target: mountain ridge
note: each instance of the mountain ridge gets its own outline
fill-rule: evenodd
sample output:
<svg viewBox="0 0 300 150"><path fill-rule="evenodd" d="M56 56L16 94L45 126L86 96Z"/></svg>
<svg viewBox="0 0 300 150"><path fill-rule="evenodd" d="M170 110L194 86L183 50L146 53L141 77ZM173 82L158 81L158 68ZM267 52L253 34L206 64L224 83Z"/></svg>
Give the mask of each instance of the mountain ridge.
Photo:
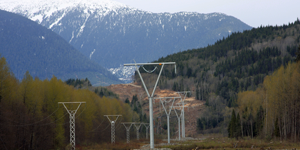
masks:
<svg viewBox="0 0 300 150"><path fill-rule="evenodd" d="M22 16L8 12L0 10L0 46L1 44L0 52L2 57L5 57L11 69L20 81L27 70L28 70L33 77L37 77L41 79L49 79L54 75L63 80L70 78L89 78L94 85L100 80L96 78L102 78L102 81L106 80L113 83L120 83L120 81L104 68L87 58L73 47L67 43L64 39L52 31Z"/></svg>
<svg viewBox="0 0 300 150"><path fill-rule="evenodd" d="M150 62L160 57L164 57L170 54L178 52L185 49L189 49L203 47L231 34L233 32L246 30L252 28L236 18L220 13L202 14L194 12L162 13L153 13L137 9L118 3L111 1L93 1L97 7L86 5L87 1L71 0L78 3L66 5L57 8L53 6L42 7L42 3L36 9L28 10L36 4L29 3L24 6L16 2L8 8L4 7L11 3L0 2L0 8L16 13L21 14L35 21L57 33L86 56L107 68L115 68L125 63L131 62L133 60ZM52 0L43 3L57 2L56 0ZM65 1L64 4L71 1ZM77 5L80 1L81 5ZM104 7L106 5L111 7ZM40 2L37 0L36 3Z"/></svg>

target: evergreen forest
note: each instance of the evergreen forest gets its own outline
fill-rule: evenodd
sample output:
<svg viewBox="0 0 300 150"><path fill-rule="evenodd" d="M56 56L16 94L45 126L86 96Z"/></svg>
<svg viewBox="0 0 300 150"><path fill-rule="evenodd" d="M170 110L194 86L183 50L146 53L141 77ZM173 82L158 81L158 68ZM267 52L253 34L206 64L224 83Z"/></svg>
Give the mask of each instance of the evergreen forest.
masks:
<svg viewBox="0 0 300 150"><path fill-rule="evenodd" d="M242 32L236 32L206 47L188 50L163 57L153 62L176 62L177 68L177 74L176 75L174 67L166 66L163 70L158 85L160 89L171 89L175 91L192 91L192 95L198 100L204 101L206 106L197 121L197 128L199 133L221 133L230 137L240 137L244 136L257 137L272 137L277 136L283 139L300 137L298 125L300 119L298 113L298 92L297 81L299 77L298 63L295 60L299 52L300 40L300 22L298 19L294 22L279 26L263 26ZM144 76L150 79L145 80L146 84L154 83L155 79L150 77L143 69L140 69ZM137 74L135 74L135 81L141 83ZM155 69L150 66L144 66L145 69L150 70ZM156 69L153 73L158 74L160 69Z"/></svg>

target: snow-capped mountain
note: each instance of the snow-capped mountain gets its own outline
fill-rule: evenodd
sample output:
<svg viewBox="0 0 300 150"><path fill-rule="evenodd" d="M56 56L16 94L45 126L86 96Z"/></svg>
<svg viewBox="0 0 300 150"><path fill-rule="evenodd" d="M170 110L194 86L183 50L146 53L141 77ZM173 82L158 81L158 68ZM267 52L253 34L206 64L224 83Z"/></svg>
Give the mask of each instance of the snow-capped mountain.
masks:
<svg viewBox="0 0 300 150"><path fill-rule="evenodd" d="M194 12L162 13L153 13L136 9L110 0L14 0L0 0L0 8L5 10L23 15L54 31L86 56L107 68L119 68L120 65L130 62L134 59L138 62L149 62L176 52L194 48L203 47L213 43L219 39L226 37L233 32L241 31L252 28L236 18L220 13L202 14Z"/></svg>

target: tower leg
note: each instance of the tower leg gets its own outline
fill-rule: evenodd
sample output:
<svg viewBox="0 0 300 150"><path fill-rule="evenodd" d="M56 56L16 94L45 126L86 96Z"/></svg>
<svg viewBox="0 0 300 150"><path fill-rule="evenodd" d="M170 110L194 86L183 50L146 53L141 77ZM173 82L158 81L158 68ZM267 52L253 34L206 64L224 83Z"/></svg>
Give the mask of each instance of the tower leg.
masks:
<svg viewBox="0 0 300 150"><path fill-rule="evenodd" d="M180 135L181 137L180 132L181 132L180 129L180 118L178 118L178 131L179 135L178 136L180 141L181 139L181 138Z"/></svg>
<svg viewBox="0 0 300 150"><path fill-rule="evenodd" d="M71 111L70 115L69 113L70 123L70 139L71 149L74 150L75 150L75 115L74 111Z"/></svg>
<svg viewBox="0 0 300 150"><path fill-rule="evenodd" d="M130 135L129 130L125 130L127 131L127 143L131 142L130 141Z"/></svg>
<svg viewBox="0 0 300 150"><path fill-rule="evenodd" d="M153 120L153 110L152 101L152 97L149 97L149 108L150 122L150 148L153 149L154 147L154 135Z"/></svg>
<svg viewBox="0 0 300 150"><path fill-rule="evenodd" d="M168 144L170 144L170 130L169 119L169 115L167 115L167 119L168 131Z"/></svg>
<svg viewBox="0 0 300 150"><path fill-rule="evenodd" d="M113 121L111 124L111 143L114 144L115 142L115 124Z"/></svg>

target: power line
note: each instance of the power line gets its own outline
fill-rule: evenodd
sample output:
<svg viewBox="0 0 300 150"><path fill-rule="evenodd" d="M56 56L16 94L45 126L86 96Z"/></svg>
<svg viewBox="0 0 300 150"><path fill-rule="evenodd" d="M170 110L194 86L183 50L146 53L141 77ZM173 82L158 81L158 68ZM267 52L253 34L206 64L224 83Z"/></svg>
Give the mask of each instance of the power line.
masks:
<svg viewBox="0 0 300 150"><path fill-rule="evenodd" d="M89 132L93 132L94 131L100 127L104 121L104 119L97 127L89 131Z"/></svg>
<svg viewBox="0 0 300 150"><path fill-rule="evenodd" d="M109 123L106 128L99 132L101 132L101 133L107 129L110 125Z"/></svg>
<svg viewBox="0 0 300 150"><path fill-rule="evenodd" d="M57 112L59 108L58 107L55 111L46 117L36 122L28 124L12 125L10 126L28 126L32 125L37 124L47 119L52 116L55 112ZM12 122L13 122L17 123L15 121L5 118L6 119Z"/></svg>

